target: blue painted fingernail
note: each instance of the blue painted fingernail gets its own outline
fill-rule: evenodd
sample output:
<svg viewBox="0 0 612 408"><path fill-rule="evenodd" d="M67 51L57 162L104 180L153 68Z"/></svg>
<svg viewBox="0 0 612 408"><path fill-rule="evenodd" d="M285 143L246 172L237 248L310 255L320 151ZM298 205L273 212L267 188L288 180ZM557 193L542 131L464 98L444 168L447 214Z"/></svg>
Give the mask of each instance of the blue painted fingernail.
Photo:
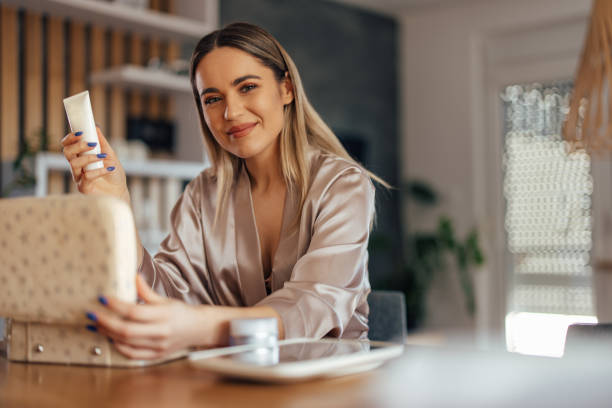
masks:
<svg viewBox="0 0 612 408"><path fill-rule="evenodd" d="M104 153L97 154L97 157L100 158L106 158L107 156L107 154L105 153Z"/></svg>
<svg viewBox="0 0 612 408"><path fill-rule="evenodd" d="M113 166L109 167L107 169L108 171L112 171L116 168Z"/></svg>
<svg viewBox="0 0 612 408"><path fill-rule="evenodd" d="M114 343L114 340L110 337L107 338L110 343Z"/></svg>
<svg viewBox="0 0 612 408"><path fill-rule="evenodd" d="M99 302L103 305L107 305L108 304L108 300L103 296L99 296L98 298Z"/></svg>
<svg viewBox="0 0 612 408"><path fill-rule="evenodd" d="M95 142L88 142L87 145L91 147L94 147L98 144Z"/></svg>
<svg viewBox="0 0 612 408"><path fill-rule="evenodd" d="M87 318L93 321L97 321L97 317L94 313L90 312L87 312L86 315Z"/></svg>
<svg viewBox="0 0 612 408"><path fill-rule="evenodd" d="M84 133L81 131L79 131L75 133L75 136L80 136Z"/></svg>
<svg viewBox="0 0 612 408"><path fill-rule="evenodd" d="M87 324L86 329L93 332L97 332L97 327L92 325L88 325Z"/></svg>

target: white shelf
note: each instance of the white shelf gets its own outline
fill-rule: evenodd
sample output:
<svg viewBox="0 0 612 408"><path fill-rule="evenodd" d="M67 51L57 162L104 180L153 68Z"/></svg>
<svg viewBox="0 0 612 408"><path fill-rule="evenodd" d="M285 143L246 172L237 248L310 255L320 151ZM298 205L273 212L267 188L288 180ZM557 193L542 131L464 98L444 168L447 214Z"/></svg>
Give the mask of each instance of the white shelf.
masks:
<svg viewBox="0 0 612 408"><path fill-rule="evenodd" d="M144 161L131 161L123 160L121 163L125 171L128 176L150 177L171 178L190 180L194 178L209 165L203 162L187 162L167 160L155 160L151 159ZM49 170L57 170L70 172L69 164L62 154L54 153L39 153L36 158L36 196L45 196L47 193L47 175Z"/></svg>
<svg viewBox="0 0 612 408"><path fill-rule="evenodd" d="M89 0L2 0L2 3L55 16L70 18L76 20L139 33L158 38L179 40L197 40L216 28L214 24L151 10L141 10L121 4ZM216 17L212 16L211 21L216 21Z"/></svg>
<svg viewBox="0 0 612 408"><path fill-rule="evenodd" d="M148 91L155 90L165 92L183 92L191 94L192 90L188 76L176 75L160 70L155 70L133 65L126 65L103 71L92 73L90 77L92 84L101 84L118 85L127 88L140 89Z"/></svg>

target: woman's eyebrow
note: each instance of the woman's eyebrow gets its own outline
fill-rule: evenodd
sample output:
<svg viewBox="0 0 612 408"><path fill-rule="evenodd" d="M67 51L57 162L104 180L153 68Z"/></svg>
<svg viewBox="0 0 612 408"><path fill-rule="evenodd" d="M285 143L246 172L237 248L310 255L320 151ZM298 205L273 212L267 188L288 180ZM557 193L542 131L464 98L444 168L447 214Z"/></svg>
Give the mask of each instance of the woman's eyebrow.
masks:
<svg viewBox="0 0 612 408"><path fill-rule="evenodd" d="M261 79L261 77L254 75L250 74L252 75L245 75L240 77L236 79L232 82L232 85L235 86L244 81L248 79Z"/></svg>
<svg viewBox="0 0 612 408"><path fill-rule="evenodd" d="M250 74L251 75L246 75L239 77L232 81L232 86L235 86L244 81L248 79L262 79L259 76ZM205 89L201 92L200 96L202 96L207 93L213 93L217 92L218 94L219 90L216 88L210 87Z"/></svg>

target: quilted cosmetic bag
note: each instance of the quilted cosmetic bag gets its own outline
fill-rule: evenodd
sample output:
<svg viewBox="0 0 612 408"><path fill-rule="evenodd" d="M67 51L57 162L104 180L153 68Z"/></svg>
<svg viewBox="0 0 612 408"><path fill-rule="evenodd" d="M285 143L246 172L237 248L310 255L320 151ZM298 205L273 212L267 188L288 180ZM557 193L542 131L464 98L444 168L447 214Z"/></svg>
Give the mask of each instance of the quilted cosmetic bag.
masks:
<svg viewBox="0 0 612 408"><path fill-rule="evenodd" d="M127 367L147 365L162 362L132 360L122 356L104 336L87 330L85 326L90 323L84 314L98 305L98 295L111 295L126 301L135 302L137 298L135 283L137 257L134 220L128 204L112 197L73 194L37 198L33 197L0 199L0 316L7 317L6 353L9 360L16 361Z"/></svg>

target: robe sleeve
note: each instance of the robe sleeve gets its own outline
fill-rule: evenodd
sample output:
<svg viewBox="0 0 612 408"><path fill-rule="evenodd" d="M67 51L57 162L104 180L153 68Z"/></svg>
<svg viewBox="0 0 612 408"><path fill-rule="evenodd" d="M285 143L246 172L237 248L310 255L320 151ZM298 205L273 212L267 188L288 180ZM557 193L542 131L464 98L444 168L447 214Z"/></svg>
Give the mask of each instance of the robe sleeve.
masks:
<svg viewBox="0 0 612 408"><path fill-rule="evenodd" d="M196 189L200 180L195 178L187 187L174 206L170 216L170 230L169 234L160 245L159 251L152 257L145 248L142 262L138 269L138 273L142 275L147 283L158 293L165 296L180 299L192 304L210 304L214 303L207 284L209 282L203 238L203 231L201 209L197 199Z"/></svg>
<svg viewBox="0 0 612 408"><path fill-rule="evenodd" d="M292 271L291 278L281 288L257 303L273 307L280 315L283 323L286 338L305 337L320 338L326 335L341 337L360 302L363 302L370 289L367 270L367 247L370 229L374 213L374 188L367 174L356 168L349 168L336 177L322 195L314 216L311 240L307 252L299 258Z"/></svg>

